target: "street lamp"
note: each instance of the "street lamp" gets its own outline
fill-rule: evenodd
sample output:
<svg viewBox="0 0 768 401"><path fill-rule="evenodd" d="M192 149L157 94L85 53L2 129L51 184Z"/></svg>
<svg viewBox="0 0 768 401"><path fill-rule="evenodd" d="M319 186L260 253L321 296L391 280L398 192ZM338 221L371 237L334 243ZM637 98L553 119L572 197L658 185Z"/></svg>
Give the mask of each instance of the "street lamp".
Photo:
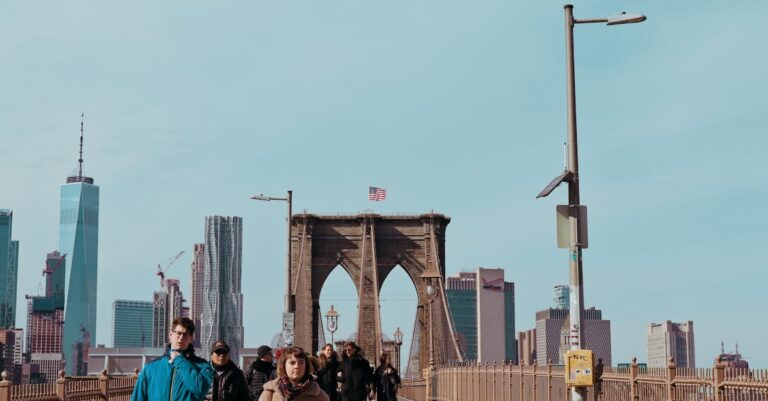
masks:
<svg viewBox="0 0 768 401"><path fill-rule="evenodd" d="M548 196L561 182L568 182L569 200L567 211L568 220L570 288L570 308L569 312L570 320L570 349L580 349L584 347L582 249L585 245L586 238L582 237L585 231L580 218L587 211L580 203L576 114L573 28L575 24L586 23L605 23L609 25L616 25L642 22L647 18L643 15L623 13L619 15L605 18L589 19L574 19L573 14L573 6L569 4L564 6L565 14L566 46L567 100L568 141L567 164L566 170L552 181L536 198ZM582 401L585 397L586 389L581 387L574 387L572 393L572 401Z"/></svg>
<svg viewBox="0 0 768 401"><path fill-rule="evenodd" d="M396 347L396 352L397 370L400 371L401 369L401 356L400 352L401 346L403 343L403 333L398 326L394 334L394 339Z"/></svg>
<svg viewBox="0 0 768 401"><path fill-rule="evenodd" d="M335 331L337 331L338 325L338 319L340 315L335 309L333 305L331 305L330 310L326 312L325 316L327 320L327 325L326 325L328 329L331 334L331 340L332 348L335 349L334 336Z"/></svg>
<svg viewBox="0 0 768 401"><path fill-rule="evenodd" d="M295 308L294 299L291 288L291 230L292 208L292 191L288 189L286 197L280 197L266 196L262 194L251 196L250 199L262 201L286 201L288 206L287 213L287 265L286 270L285 293L283 321L284 335L283 339L288 343L285 345L292 345L293 323L293 318L292 314ZM286 339L285 332L286 327L291 331L290 338Z"/></svg>
<svg viewBox="0 0 768 401"><path fill-rule="evenodd" d="M434 355L433 310L433 303L437 293L436 289L433 284L433 279L440 279L442 276L437 272L429 271L424 273L420 276L427 285L425 289L428 300L428 323L429 363L430 370L434 370L435 366Z"/></svg>

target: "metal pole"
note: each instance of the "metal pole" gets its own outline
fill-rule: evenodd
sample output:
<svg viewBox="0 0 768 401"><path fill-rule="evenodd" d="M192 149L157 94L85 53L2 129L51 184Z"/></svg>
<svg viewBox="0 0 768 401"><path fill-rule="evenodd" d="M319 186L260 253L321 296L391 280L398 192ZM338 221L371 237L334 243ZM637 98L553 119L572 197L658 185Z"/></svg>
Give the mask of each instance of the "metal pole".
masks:
<svg viewBox="0 0 768 401"><path fill-rule="evenodd" d="M291 226L292 214L292 191L288 189L287 194L288 213L287 217L287 267L286 272L285 297L285 312L289 313L294 311L295 308L293 295L291 291L291 258L292 254L291 249L291 232L292 224Z"/></svg>
<svg viewBox="0 0 768 401"><path fill-rule="evenodd" d="M574 65L574 49L573 30L574 22L572 5L565 5L566 50L568 129L568 168L573 174L569 182L569 221L570 235L569 258L570 288L570 350L583 349L584 344L583 309L583 286L581 242L579 236L579 205L580 201L579 190L578 157ZM586 397L586 388L580 387L573 387L571 393L573 401L584 401Z"/></svg>
<svg viewBox="0 0 768 401"><path fill-rule="evenodd" d="M434 300L430 298L429 301L429 347L430 351L429 366L430 371L434 369L434 346L433 341L434 337L433 332L433 304Z"/></svg>

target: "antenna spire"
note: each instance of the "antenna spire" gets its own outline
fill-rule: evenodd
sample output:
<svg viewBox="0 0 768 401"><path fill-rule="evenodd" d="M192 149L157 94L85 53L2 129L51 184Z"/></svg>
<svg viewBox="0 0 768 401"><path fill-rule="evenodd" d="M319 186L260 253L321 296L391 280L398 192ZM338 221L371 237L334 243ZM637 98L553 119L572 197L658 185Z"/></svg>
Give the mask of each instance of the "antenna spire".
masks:
<svg viewBox="0 0 768 401"><path fill-rule="evenodd" d="M81 181L82 180L83 150L83 143L84 123L84 110L81 114L80 140L79 155L79 160L78 158L79 166L78 177Z"/></svg>

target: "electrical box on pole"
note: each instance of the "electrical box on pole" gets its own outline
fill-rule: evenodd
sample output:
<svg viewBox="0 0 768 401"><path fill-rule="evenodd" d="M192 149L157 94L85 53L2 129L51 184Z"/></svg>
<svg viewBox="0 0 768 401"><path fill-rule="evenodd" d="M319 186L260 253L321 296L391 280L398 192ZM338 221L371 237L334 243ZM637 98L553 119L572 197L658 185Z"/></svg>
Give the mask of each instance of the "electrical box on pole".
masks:
<svg viewBox="0 0 768 401"><path fill-rule="evenodd" d="M580 349L578 350L570 350L565 352L565 370L566 376L565 380L567 385L574 387L584 387L593 386L594 382L593 352L590 350Z"/></svg>
<svg viewBox="0 0 768 401"><path fill-rule="evenodd" d="M557 244L558 248L569 248L571 242L570 233L570 225L569 221L570 217L575 216L575 213L579 213L578 217L579 225L579 236L581 248L588 248L587 210L585 205L572 206L566 205L556 205L557 235Z"/></svg>

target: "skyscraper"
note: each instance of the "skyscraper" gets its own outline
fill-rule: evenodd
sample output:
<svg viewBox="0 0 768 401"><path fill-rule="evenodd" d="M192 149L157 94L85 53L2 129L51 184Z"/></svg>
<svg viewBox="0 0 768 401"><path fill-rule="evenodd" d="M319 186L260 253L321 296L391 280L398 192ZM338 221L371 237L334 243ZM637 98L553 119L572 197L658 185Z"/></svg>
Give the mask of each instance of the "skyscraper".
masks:
<svg viewBox="0 0 768 401"><path fill-rule="evenodd" d="M152 312L152 337L151 346L157 348L164 347L168 340L168 335L173 320L178 317L186 317L185 308L183 305L184 298L180 288L180 280L169 278L164 281L165 291L155 291L153 295Z"/></svg>
<svg viewBox="0 0 768 401"><path fill-rule="evenodd" d="M27 296L27 352L30 356L30 361L39 367L39 379L45 382L53 382L57 376L57 372L62 369L63 363L62 345L64 320L66 255L61 255L57 250L47 254L43 275L45 276L45 296Z"/></svg>
<svg viewBox="0 0 768 401"><path fill-rule="evenodd" d="M148 347L152 345L152 329L153 303L149 301L119 300L113 301L113 347Z"/></svg>
<svg viewBox="0 0 768 401"><path fill-rule="evenodd" d="M205 247L203 243L194 244L193 253L193 259L191 265L191 294L190 317L194 322L197 329L201 330L201 318L203 309L204 267L205 254L204 251ZM194 346L199 350L201 335L195 335Z"/></svg>
<svg viewBox="0 0 768 401"><path fill-rule="evenodd" d="M670 357L673 358L677 367L684 368L695 368L695 356L693 322L689 321L680 323L675 323L668 320L663 323L650 323L647 328L647 337L648 367L666 367Z"/></svg>
<svg viewBox="0 0 768 401"><path fill-rule="evenodd" d="M243 331L242 318L243 314L241 285L242 225L242 218L238 217L210 216L205 219L205 229L203 303L201 342L201 355L210 355L210 345L217 340L224 340L229 344L233 360L238 360L239 352L243 345Z"/></svg>
<svg viewBox="0 0 768 401"><path fill-rule="evenodd" d="M5 209L0 209L0 329L15 327L17 282L19 242L11 240L12 230L13 211Z"/></svg>
<svg viewBox="0 0 768 401"><path fill-rule="evenodd" d="M476 272L463 272L447 278L446 297L466 358L486 362L495 361L517 361L517 345L515 337L514 283L504 281L504 269L494 269L478 268Z"/></svg>
<svg viewBox="0 0 768 401"><path fill-rule="evenodd" d="M85 361L87 361L87 351L91 341L95 342L97 295L98 222L99 214L99 187L94 184L94 179L83 175L83 156L82 151L83 135L83 125L81 121L80 152L79 165L77 174L67 178L66 184L62 185L60 193L60 214L59 251L67 255L66 263L67 283L63 345L63 351L67 364L66 370L69 375L86 374Z"/></svg>

